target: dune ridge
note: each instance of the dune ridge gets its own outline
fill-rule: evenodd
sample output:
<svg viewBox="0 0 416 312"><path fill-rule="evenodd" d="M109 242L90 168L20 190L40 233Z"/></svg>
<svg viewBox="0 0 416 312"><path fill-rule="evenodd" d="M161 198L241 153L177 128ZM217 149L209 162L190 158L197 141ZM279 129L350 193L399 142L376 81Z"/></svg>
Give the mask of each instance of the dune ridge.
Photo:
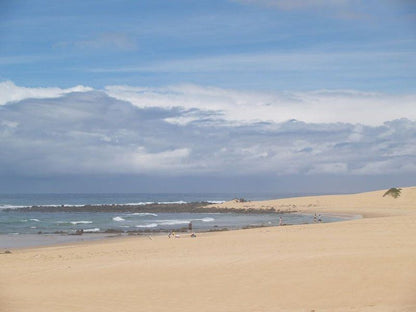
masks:
<svg viewBox="0 0 416 312"><path fill-rule="evenodd" d="M401 189L401 193L399 197L395 198L391 196L383 196L387 190L381 190L369 192L343 195L326 195L285 198L273 200L260 201L240 202L236 200L230 201L220 204L215 204L206 206L207 208L214 207L222 208L251 209L273 209L284 212L295 211L306 213L322 212L348 214L359 214L370 217L379 216L405 215L416 213L416 187L406 187Z"/></svg>

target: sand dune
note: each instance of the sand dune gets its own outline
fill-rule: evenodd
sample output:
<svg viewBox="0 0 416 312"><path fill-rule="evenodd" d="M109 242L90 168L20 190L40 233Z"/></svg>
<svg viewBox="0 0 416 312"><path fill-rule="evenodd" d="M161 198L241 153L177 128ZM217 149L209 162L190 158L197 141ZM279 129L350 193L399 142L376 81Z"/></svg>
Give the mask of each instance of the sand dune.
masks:
<svg viewBox="0 0 416 312"><path fill-rule="evenodd" d="M0 311L26 311L235 311L407 311L416 311L416 188L405 188L398 199L382 197L385 191L351 195L310 197L251 203L253 207L265 207L290 208L284 205L296 205L296 209L309 212L361 213L377 217L335 223L262 228L228 232L199 234L197 238L184 236L179 239L136 237L14 251L10 254L0 254ZM237 203L224 203L228 207Z"/></svg>
<svg viewBox="0 0 416 312"><path fill-rule="evenodd" d="M267 209L272 208L282 211L298 211L306 213L323 212L353 214L361 214L365 216L377 216L406 215L416 213L416 187L401 188L401 195L396 198L389 196L383 196L387 190L382 190L357 194L343 195L310 196L304 197L287 198L281 199L264 201L244 202L231 201L220 204L211 205L207 207L237 208L242 209L242 208Z"/></svg>

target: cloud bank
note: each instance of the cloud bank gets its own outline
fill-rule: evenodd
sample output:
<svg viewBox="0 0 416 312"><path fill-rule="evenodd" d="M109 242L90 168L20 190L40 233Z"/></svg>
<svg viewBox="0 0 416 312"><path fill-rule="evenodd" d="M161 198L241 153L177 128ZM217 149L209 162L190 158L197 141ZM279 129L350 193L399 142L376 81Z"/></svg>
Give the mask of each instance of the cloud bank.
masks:
<svg viewBox="0 0 416 312"><path fill-rule="evenodd" d="M157 88L110 86L101 91L83 87L72 89L34 89L18 87L9 82L0 84L3 91L8 87L8 93L1 98L0 114L0 174L37 176L63 174L148 174L164 176L192 175L196 176L281 175L307 175L326 174L349 175L370 175L416 173L416 118L414 106L414 95L387 95L354 91L329 91L274 93L245 92L188 85Z"/></svg>
<svg viewBox="0 0 416 312"><path fill-rule="evenodd" d="M310 123L334 123L338 122L376 126L381 125L386 121L405 117L416 121L416 111L414 107L416 100L416 94L402 95L390 95L386 94L351 90L321 90L306 92L284 92L276 93L240 91L190 85L178 85L162 88L147 88L123 86L107 86L104 91L110 96L122 100L127 101L140 108L157 107L168 109L178 107L189 110L176 120L172 118L171 122L184 123L199 119L206 119L206 113L210 113L210 118L239 123L246 123L263 121L270 122L283 122L294 119ZM205 112L201 117L191 111L194 109Z"/></svg>

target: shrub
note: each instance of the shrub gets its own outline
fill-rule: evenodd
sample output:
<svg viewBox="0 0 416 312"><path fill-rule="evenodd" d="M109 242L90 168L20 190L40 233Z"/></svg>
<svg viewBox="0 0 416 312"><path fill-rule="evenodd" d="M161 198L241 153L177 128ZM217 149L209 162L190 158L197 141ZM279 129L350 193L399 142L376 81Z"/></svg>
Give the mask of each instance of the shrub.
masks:
<svg viewBox="0 0 416 312"><path fill-rule="evenodd" d="M400 196L401 192L401 188L390 188L389 190L384 193L383 197L387 196L388 195L394 197L392 198L396 198Z"/></svg>

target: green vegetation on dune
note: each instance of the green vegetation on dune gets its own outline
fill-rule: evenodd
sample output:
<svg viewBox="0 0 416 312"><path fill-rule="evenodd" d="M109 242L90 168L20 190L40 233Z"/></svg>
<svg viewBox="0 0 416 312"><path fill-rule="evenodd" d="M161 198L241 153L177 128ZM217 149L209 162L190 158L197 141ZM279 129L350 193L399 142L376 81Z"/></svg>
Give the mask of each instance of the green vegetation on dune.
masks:
<svg viewBox="0 0 416 312"><path fill-rule="evenodd" d="M396 198L400 196L401 192L401 188L390 188L389 190L384 193L383 197L388 196L388 195L394 197L392 198Z"/></svg>

